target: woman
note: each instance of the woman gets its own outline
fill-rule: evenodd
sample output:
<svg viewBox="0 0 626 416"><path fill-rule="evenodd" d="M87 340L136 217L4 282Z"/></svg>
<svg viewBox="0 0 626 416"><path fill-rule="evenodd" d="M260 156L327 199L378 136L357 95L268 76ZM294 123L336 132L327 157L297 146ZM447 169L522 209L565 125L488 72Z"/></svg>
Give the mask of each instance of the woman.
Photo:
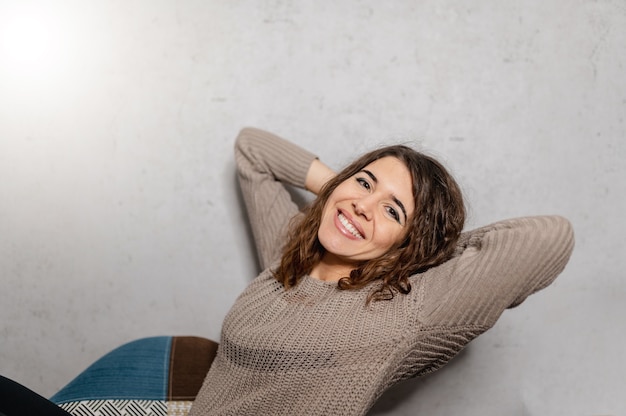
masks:
<svg viewBox="0 0 626 416"><path fill-rule="evenodd" d="M383 391L400 380L433 372L450 360L471 340L493 326L504 309L518 305L529 295L550 284L564 268L573 248L573 234L569 221L557 216L522 218L503 221L462 234L465 213L461 194L455 181L437 161L402 146L385 147L360 158L337 175L308 152L272 134L256 129L243 129L236 142L236 155L239 177L263 271L238 298L224 322L218 354L192 407L191 415L360 415L366 413ZM0 414L66 414L60 407L13 381L0 376ZM319 196L304 213L299 213L284 185L304 187Z"/></svg>
<svg viewBox="0 0 626 416"><path fill-rule="evenodd" d="M191 416L281 414L364 415L386 388L403 379L424 375L440 368L473 339L491 327L505 309L518 305L529 295L550 284L563 269L573 249L573 233L568 221L555 215L503 221L462 234L465 213L460 191L454 179L434 160L402 146L389 147L364 156L336 175L312 154L268 132L244 128L236 142L236 157L240 182L263 271L238 298L225 320L218 354L192 407ZM303 214L299 214L284 185L304 187L319 196Z"/></svg>

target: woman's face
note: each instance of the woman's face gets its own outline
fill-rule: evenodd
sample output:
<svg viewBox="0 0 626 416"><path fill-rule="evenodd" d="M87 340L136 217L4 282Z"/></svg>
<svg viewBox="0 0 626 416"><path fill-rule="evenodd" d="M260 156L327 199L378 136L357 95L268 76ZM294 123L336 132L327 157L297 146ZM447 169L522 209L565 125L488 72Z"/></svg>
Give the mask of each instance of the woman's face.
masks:
<svg viewBox="0 0 626 416"><path fill-rule="evenodd" d="M325 205L318 234L319 241L326 250L324 261L332 259L346 265L376 258L384 254L397 242L404 237L408 228L415 208L412 190L412 179L409 170L399 159L390 156L379 159L368 165L355 175L343 182L333 191Z"/></svg>

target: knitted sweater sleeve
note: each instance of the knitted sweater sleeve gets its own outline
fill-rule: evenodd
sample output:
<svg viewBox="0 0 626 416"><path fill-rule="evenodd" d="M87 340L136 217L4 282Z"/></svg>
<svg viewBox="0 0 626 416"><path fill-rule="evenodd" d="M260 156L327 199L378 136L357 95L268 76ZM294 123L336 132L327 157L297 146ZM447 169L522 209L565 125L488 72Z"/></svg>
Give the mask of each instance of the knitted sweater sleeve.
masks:
<svg viewBox="0 0 626 416"><path fill-rule="evenodd" d="M462 234L456 253L452 260L442 265L450 279L442 279L434 283L432 290L447 301L436 307L441 320L451 325L466 324L476 324L488 327L492 326L505 309L519 305L530 295L552 283L565 267L573 250L574 242L573 230L568 220L559 216L536 216L504 220Z"/></svg>
<svg viewBox="0 0 626 416"><path fill-rule="evenodd" d="M284 231L291 218L298 213L298 207L292 200L285 184L303 188L309 167L316 156L302 148L271 133L253 128L244 128L238 135L235 145L235 159L237 166L238 177L261 267L264 269L279 258L282 247Z"/></svg>

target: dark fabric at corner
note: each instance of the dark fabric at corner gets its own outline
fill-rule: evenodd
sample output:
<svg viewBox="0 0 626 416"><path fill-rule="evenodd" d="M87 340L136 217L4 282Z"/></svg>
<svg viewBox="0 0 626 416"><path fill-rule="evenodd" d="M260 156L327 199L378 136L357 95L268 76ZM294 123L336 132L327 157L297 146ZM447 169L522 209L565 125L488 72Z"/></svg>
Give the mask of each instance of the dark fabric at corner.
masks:
<svg viewBox="0 0 626 416"><path fill-rule="evenodd" d="M0 416L72 416L54 403L14 381L0 375Z"/></svg>

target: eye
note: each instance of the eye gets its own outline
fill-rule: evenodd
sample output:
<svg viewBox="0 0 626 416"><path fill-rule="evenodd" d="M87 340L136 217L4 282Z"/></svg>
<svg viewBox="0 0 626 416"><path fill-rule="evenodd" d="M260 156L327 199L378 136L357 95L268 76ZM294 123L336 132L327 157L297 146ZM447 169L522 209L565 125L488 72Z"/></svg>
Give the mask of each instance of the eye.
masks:
<svg viewBox="0 0 626 416"><path fill-rule="evenodd" d="M395 208L391 206L387 206L386 211L387 209L387 212L396 222L400 223L400 216L398 212Z"/></svg>
<svg viewBox="0 0 626 416"><path fill-rule="evenodd" d="M371 186L369 182L365 179L363 178L356 178L356 181L365 189L369 191L370 189L371 191Z"/></svg>

